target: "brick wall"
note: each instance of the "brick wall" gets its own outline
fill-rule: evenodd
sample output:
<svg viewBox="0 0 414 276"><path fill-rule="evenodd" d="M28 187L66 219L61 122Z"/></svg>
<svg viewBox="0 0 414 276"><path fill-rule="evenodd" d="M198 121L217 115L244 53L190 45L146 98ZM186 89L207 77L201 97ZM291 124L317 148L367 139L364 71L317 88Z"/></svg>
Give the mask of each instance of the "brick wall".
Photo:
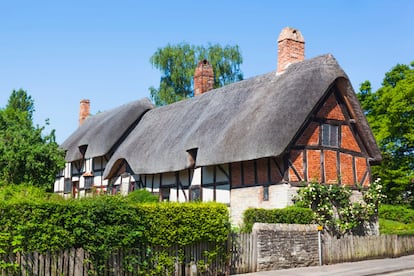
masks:
<svg viewBox="0 0 414 276"><path fill-rule="evenodd" d="M318 251L318 234L316 225L273 224L255 223L253 227L253 233L256 237L257 271L262 271L282 269L297 267L315 266L319 264Z"/></svg>
<svg viewBox="0 0 414 276"><path fill-rule="evenodd" d="M335 97L334 93L333 92L325 102L320 110L317 114L317 118L331 119L335 120L344 121L345 117Z"/></svg>
<svg viewBox="0 0 414 276"><path fill-rule="evenodd" d="M350 127L346 125L342 125L342 128L341 147L345 149L351 150L357 152L361 152L361 150L352 132L351 131Z"/></svg>
<svg viewBox="0 0 414 276"><path fill-rule="evenodd" d="M370 180L369 166L367 160L368 157L362 146L358 143L357 136L349 119L350 117L345 106L341 106L341 98L335 88L333 88L326 100L315 113L315 117L311 119L307 126L298 138L290 153L289 158L291 165L288 171L288 178L290 182L315 181L326 183L339 183L352 186L362 184L368 187ZM321 137L329 137L322 144ZM323 127L329 125L332 127Z"/></svg>

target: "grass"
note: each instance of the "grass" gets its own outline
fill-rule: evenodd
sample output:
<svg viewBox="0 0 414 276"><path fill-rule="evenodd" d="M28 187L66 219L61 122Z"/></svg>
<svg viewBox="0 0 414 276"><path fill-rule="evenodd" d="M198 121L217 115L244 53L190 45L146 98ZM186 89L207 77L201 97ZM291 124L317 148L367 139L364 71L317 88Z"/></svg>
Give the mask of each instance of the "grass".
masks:
<svg viewBox="0 0 414 276"><path fill-rule="evenodd" d="M387 234L406 235L414 235L414 222L412 223L406 224L401 222L379 218L379 223L380 233L383 234Z"/></svg>

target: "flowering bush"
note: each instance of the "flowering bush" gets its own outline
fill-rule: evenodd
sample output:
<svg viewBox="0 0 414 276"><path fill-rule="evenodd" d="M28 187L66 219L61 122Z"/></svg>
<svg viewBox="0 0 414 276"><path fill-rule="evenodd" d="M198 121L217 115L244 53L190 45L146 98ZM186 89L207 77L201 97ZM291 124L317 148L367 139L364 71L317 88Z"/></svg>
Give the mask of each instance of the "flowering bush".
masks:
<svg viewBox="0 0 414 276"><path fill-rule="evenodd" d="M327 185L311 182L305 187L301 188L294 200L301 205L309 207L314 211L316 223L324 226L327 231L334 235L342 235L350 233L359 228L366 222L371 222L377 220L378 210L378 205L385 197L382 193L382 188L379 178L366 189L359 189L362 193L362 199L351 203L352 192L348 187L337 185Z"/></svg>

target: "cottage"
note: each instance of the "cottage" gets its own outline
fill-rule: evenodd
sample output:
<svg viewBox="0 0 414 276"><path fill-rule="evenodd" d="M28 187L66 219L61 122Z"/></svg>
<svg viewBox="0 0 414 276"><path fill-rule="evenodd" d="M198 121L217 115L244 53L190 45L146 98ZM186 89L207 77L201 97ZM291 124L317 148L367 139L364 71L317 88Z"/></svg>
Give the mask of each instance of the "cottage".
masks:
<svg viewBox="0 0 414 276"><path fill-rule="evenodd" d="M278 38L278 70L210 91L212 72L207 60L200 62L195 75L195 97L163 107L153 108L146 99L89 118L62 146L67 152L66 158L67 162L66 171L56 180L55 191L64 194L73 195L76 189L88 190L94 187L124 193L139 188L144 188L160 196L160 200L181 201L201 200L222 202L229 205L234 223L239 223L243 212L247 207L282 208L290 204L297 187L309 181L352 186L361 185L368 186L371 180L370 167L381 160L380 152L348 78L333 56L329 54L306 60L304 58L304 38L298 30L285 27ZM92 179L86 186L87 178Z"/></svg>

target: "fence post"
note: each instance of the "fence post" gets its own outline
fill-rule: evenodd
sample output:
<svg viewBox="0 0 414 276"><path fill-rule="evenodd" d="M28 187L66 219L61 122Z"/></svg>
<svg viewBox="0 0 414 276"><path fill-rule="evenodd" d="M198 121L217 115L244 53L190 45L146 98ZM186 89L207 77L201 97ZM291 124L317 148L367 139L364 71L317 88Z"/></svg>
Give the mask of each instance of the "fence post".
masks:
<svg viewBox="0 0 414 276"><path fill-rule="evenodd" d="M323 229L323 226L318 225L317 229L318 231L318 245L319 261L319 266L322 266L323 265L322 254L322 242L321 233Z"/></svg>

